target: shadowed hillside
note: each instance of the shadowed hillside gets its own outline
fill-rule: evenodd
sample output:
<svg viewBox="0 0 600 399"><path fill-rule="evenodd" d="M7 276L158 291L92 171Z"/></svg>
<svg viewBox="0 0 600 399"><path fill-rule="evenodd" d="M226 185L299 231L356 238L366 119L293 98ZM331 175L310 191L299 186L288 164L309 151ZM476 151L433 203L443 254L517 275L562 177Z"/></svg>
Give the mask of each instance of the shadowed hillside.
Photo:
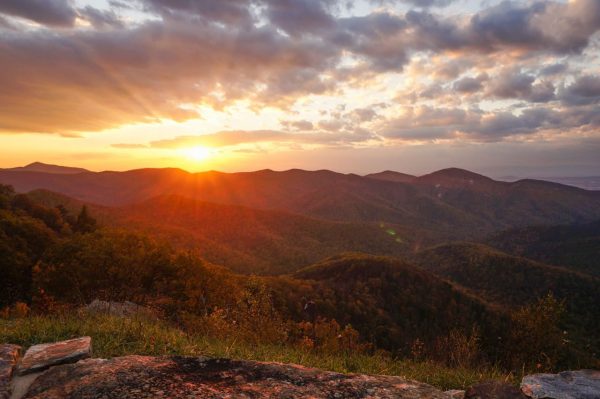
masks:
<svg viewBox="0 0 600 399"><path fill-rule="evenodd" d="M509 255L480 244L457 243L438 246L416 254L417 262L425 269L439 276L455 283L480 296L488 301L514 307L533 302L551 292L556 298L565 302L566 312L565 326L580 335L596 337L589 342L597 349L600 345L600 279L558 267L551 266L527 259Z"/></svg>
<svg viewBox="0 0 600 399"><path fill-rule="evenodd" d="M535 226L509 230L496 235L487 240L488 244L509 253L537 260L546 263L563 266L595 276L600 278L600 220L592 223L577 225L547 226Z"/></svg>
<svg viewBox="0 0 600 399"><path fill-rule="evenodd" d="M289 309L296 309L296 317L302 316L302 298L314 301L318 317L334 318L342 324L350 324L359 330L362 336L368 337L379 347L409 351L412 343L418 339L431 345L436 338L456 328L467 335L474 323L484 328L487 337L496 337L504 321L502 313L473 296L459 290L448 283L406 261L384 257L376 257L359 254L342 254L328 259L294 273L291 279L282 278L270 280L278 296L287 300L283 307Z"/></svg>

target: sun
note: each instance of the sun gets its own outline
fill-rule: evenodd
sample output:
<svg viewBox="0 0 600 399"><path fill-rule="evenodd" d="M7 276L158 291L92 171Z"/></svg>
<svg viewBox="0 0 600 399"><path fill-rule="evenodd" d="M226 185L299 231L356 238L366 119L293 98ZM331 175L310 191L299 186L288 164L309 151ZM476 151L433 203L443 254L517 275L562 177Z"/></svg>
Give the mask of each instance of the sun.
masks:
<svg viewBox="0 0 600 399"><path fill-rule="evenodd" d="M197 161L202 161L212 156L213 152L210 148L199 146L194 147L183 149L182 151L187 158Z"/></svg>

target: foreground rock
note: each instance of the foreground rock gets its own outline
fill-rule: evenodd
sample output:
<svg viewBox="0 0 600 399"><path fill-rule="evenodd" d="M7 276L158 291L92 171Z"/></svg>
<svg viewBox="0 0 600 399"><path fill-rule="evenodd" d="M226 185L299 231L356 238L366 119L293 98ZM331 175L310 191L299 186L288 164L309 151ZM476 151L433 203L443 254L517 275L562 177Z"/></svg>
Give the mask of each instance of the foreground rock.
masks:
<svg viewBox="0 0 600 399"><path fill-rule="evenodd" d="M581 370L579 371L567 371L556 374L537 374L524 377L521 384L521 388L524 393L534 399L600 399L600 371L592 370Z"/></svg>
<svg viewBox="0 0 600 399"><path fill-rule="evenodd" d="M8 399L11 394L11 390L10 385L12 376L20 353L21 347L17 345L5 344L7 345L0 345L0 399Z"/></svg>
<svg viewBox="0 0 600 399"><path fill-rule="evenodd" d="M517 387L507 383L496 381L484 381L468 388L465 393L464 399L528 399Z"/></svg>
<svg viewBox="0 0 600 399"><path fill-rule="evenodd" d="M108 360L100 359L87 359L74 364L54 367L41 375L31 385L25 398L32 399L69 398L73 399L110 398L205 398L209 399L226 398L348 398L449 399L446 394L426 384L389 376L347 375L285 364L201 358L128 356Z"/></svg>
<svg viewBox="0 0 600 399"><path fill-rule="evenodd" d="M34 345L29 348L20 362L17 369L17 374L22 375L42 371L52 366L68 363L72 363L91 356L91 337L83 337L75 339L47 344Z"/></svg>
<svg viewBox="0 0 600 399"><path fill-rule="evenodd" d="M449 396L449 399L464 399L465 395L465 391L464 390L460 390L452 389L454 390L449 390L444 392Z"/></svg>

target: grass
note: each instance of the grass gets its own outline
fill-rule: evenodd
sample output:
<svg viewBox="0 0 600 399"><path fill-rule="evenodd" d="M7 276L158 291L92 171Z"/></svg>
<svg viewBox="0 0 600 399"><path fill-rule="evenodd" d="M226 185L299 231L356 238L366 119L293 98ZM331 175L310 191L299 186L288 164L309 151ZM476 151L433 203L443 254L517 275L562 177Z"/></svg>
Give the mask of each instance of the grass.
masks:
<svg viewBox="0 0 600 399"><path fill-rule="evenodd" d="M87 315L70 313L65 315L37 316L8 320L0 320L0 342L19 344L26 348L34 344L56 341L88 335L92 337L94 357L106 358L133 354L142 355L174 355L222 357L251 360L300 364L306 366L346 373L358 373L396 375L428 383L441 389L462 389L476 382L489 379L506 380L514 383L514 377L494 368L451 368L431 362L419 362L402 359L394 359L386 355L344 354L322 353L299 348L289 345L262 345L250 344L226 338L216 338L198 334L187 334L163 321L139 317L127 318L105 315Z"/></svg>

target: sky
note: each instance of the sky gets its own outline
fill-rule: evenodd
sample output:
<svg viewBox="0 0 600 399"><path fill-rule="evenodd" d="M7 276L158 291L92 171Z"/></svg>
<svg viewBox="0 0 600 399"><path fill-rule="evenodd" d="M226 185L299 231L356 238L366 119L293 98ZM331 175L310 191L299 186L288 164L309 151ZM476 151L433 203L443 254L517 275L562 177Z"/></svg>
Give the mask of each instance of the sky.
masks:
<svg viewBox="0 0 600 399"><path fill-rule="evenodd" d="M349 173L370 173L387 169L420 175L446 167L462 167L492 176L600 176L600 0L541 1L403 0L1 0L0 5L0 169L37 161L102 170L124 170L146 167L178 167L189 170L249 171L263 169L329 169Z"/></svg>

